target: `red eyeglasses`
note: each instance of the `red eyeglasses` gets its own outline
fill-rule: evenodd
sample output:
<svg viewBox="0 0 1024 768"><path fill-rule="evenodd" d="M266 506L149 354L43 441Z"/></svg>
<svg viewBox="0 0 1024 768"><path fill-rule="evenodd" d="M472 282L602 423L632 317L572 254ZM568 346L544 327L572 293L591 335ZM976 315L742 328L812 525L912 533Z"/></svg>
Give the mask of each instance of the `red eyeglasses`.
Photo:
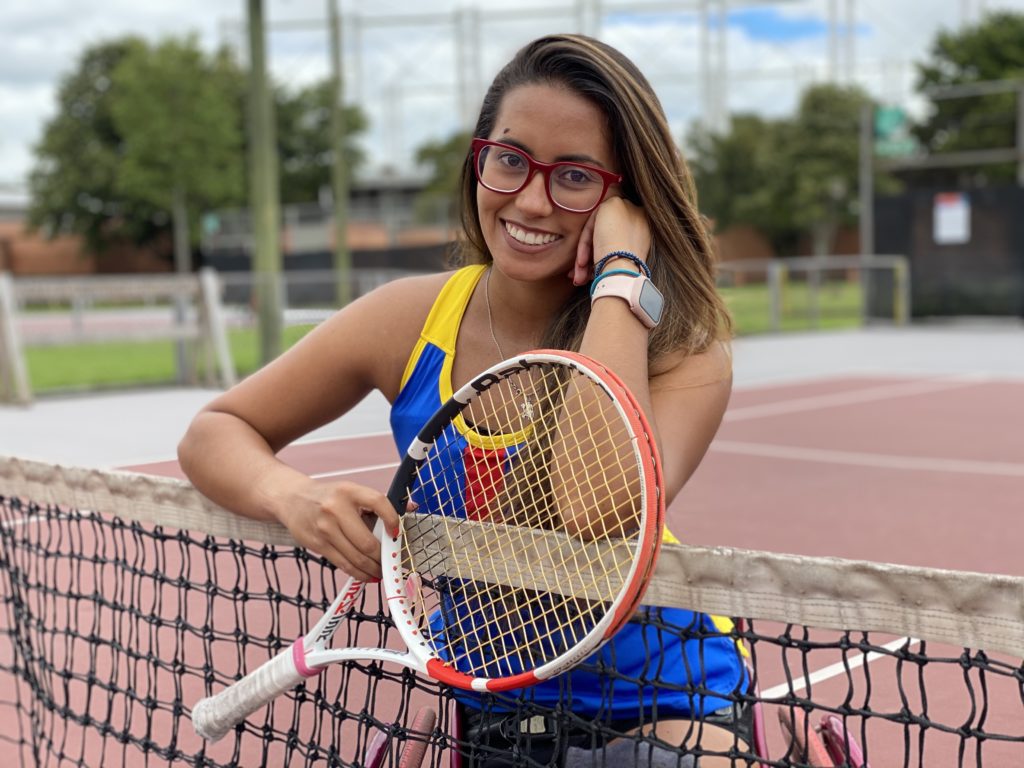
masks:
<svg viewBox="0 0 1024 768"><path fill-rule="evenodd" d="M479 183L489 190L503 194L515 194L522 190L538 171L545 178L547 195L554 206L575 213L587 213L593 211L602 201L610 185L622 182L623 176L593 166L570 162L543 163L536 160L520 149L504 143L474 137L472 141L475 173Z"/></svg>

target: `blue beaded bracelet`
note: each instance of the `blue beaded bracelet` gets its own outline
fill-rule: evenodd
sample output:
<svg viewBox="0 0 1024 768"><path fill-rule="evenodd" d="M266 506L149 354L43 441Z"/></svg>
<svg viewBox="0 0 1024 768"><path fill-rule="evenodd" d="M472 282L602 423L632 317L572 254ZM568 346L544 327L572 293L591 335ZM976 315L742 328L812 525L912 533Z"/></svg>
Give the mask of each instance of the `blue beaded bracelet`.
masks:
<svg viewBox="0 0 1024 768"><path fill-rule="evenodd" d="M637 279L642 274L626 269L614 269L607 272L604 272L595 277L590 286L590 296L593 298L596 287L600 280L613 275L628 275Z"/></svg>
<svg viewBox="0 0 1024 768"><path fill-rule="evenodd" d="M596 264L594 269L595 279L601 274L606 264L611 260L617 258L627 259L633 262L642 273L649 279L652 277L650 269L647 264L633 253L626 251L615 251L608 254L604 257Z"/></svg>

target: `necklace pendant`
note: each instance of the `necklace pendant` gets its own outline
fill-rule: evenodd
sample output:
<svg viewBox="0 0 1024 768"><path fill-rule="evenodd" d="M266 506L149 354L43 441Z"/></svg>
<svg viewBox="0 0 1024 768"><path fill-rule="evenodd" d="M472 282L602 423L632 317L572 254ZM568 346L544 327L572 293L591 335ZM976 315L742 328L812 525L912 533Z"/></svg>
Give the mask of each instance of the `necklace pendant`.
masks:
<svg viewBox="0 0 1024 768"><path fill-rule="evenodd" d="M520 404L520 413L523 420L528 421L532 421L534 417L534 403L529 395L524 395L524 399Z"/></svg>

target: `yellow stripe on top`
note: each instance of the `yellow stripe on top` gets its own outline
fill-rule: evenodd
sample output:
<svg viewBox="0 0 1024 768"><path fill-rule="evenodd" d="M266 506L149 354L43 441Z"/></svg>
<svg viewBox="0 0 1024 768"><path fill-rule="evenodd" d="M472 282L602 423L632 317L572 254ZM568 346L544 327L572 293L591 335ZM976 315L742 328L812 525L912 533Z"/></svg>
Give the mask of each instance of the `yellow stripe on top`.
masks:
<svg viewBox="0 0 1024 768"><path fill-rule="evenodd" d="M403 374L401 385L402 389L413 375L426 345L432 345L443 353L443 362L438 377L438 393L442 404L453 396L452 375L456 342L465 310L479 281L488 269L488 265L472 265L460 269L452 274L440 291L428 316ZM490 450L508 448L521 444L528 436L528 430L510 434L490 435L477 432L458 413L453 422L456 429L475 447Z"/></svg>
<svg viewBox="0 0 1024 768"><path fill-rule="evenodd" d="M455 271L442 288L429 313L417 343L407 363L401 382L400 389L404 387L413 373L425 344L430 343L442 350L445 355L445 368L440 377L440 396L443 403L452 396L451 377L452 361L461 321L470 298L478 282L488 267L484 265L472 265Z"/></svg>

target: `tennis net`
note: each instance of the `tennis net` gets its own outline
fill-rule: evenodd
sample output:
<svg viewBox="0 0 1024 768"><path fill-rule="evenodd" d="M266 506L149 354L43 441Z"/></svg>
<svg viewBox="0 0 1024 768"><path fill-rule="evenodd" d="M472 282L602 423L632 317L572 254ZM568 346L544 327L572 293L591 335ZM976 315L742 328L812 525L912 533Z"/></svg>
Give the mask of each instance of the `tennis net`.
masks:
<svg viewBox="0 0 1024 768"><path fill-rule="evenodd" d="M919 766L1024 765L1024 579L719 548L665 546L637 621L655 625L657 637L688 636L698 643L719 631L667 621L659 607L683 607L741 619L728 633L742 649L753 680L726 696L758 723L746 741L712 742L700 721L678 728L656 719L654 728L635 733L636 723L574 714L571 679L562 676L563 700L555 707L541 707L526 693L494 696L487 728L468 728L451 691L402 669L367 662L336 665L252 716L221 741L209 745L196 736L189 721L190 706L264 662L312 626L346 578L320 558L298 549L284 528L245 520L219 509L181 480L58 466L13 458L0 460L0 749L19 766L216 765L323 766L397 764L415 747L425 747L425 766L474 765L487 758L525 765L552 765L570 744L596 766L623 762L609 743L626 744L635 764L692 765L684 755L718 756L725 764L779 766L822 765L803 741L838 731L829 765ZM401 647L377 595L369 590L339 633L339 644ZM609 685L650 685L658 670L643 670L633 679L601 666ZM431 727L416 719L427 707L439 715Z"/></svg>

